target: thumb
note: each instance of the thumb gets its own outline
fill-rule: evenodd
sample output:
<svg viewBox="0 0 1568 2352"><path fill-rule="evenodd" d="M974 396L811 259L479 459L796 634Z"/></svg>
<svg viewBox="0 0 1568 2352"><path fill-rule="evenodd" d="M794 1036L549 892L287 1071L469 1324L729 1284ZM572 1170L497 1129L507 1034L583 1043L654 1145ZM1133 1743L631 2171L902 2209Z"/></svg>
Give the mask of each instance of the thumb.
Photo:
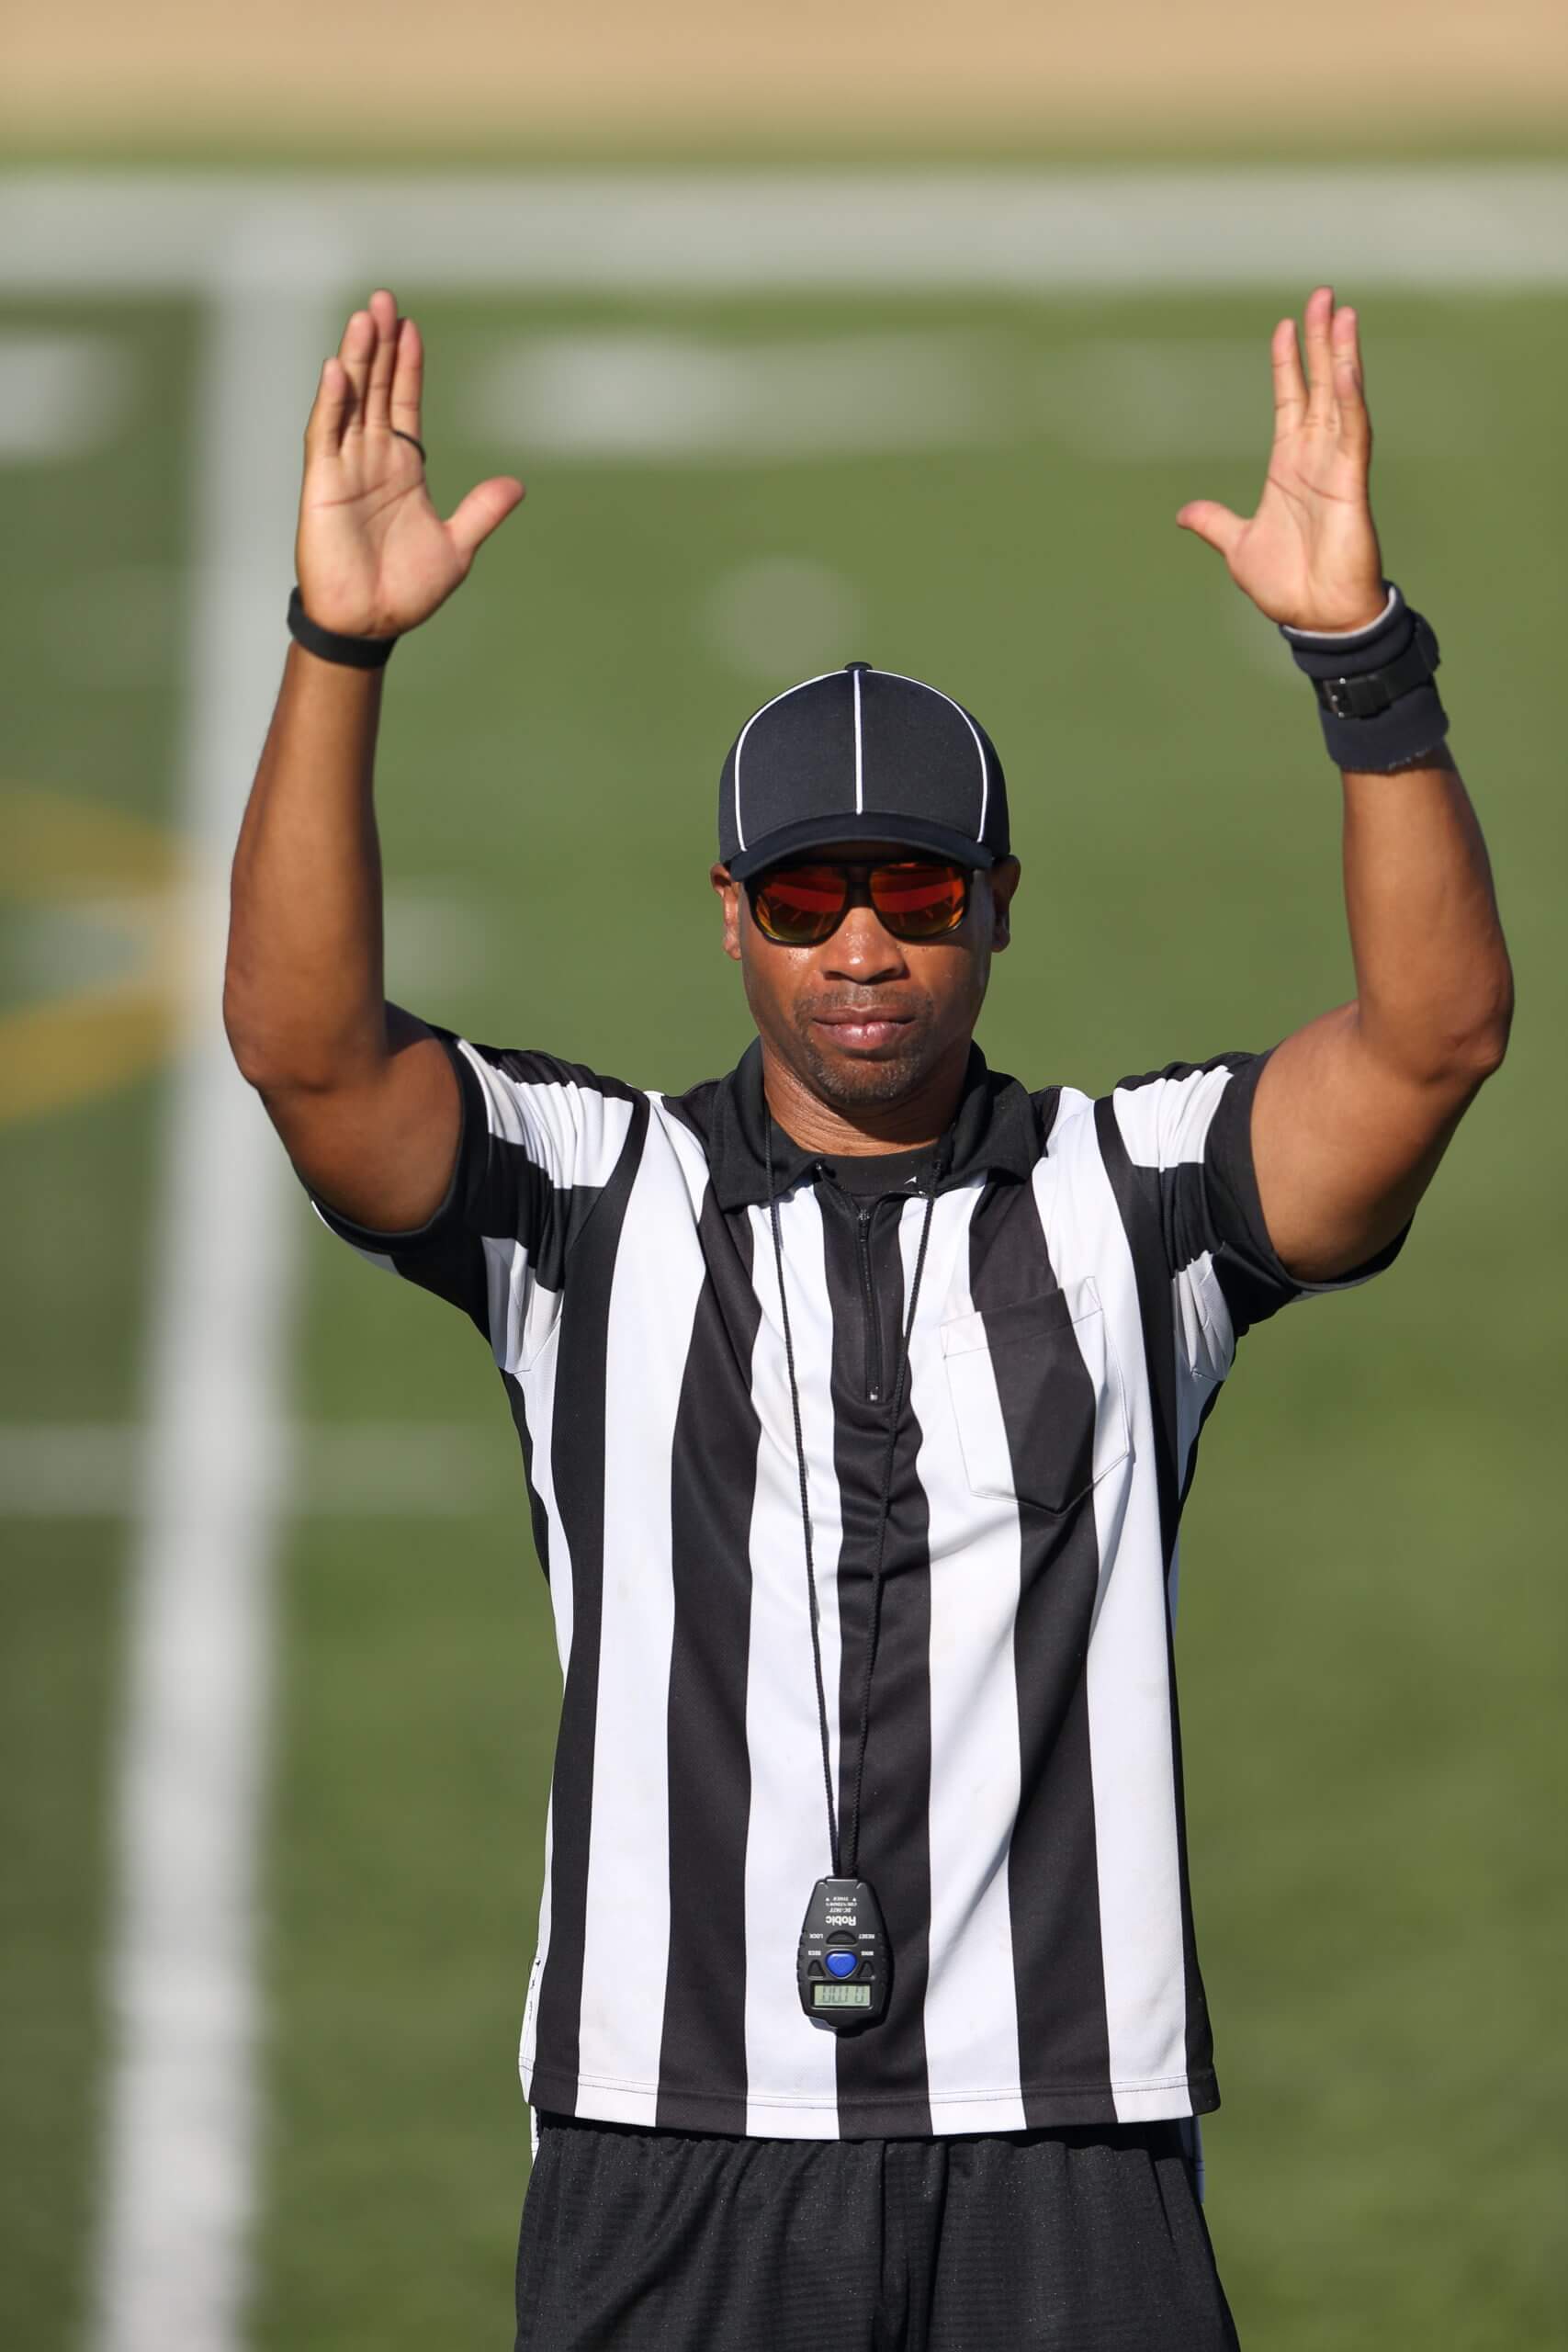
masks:
<svg viewBox="0 0 1568 2352"><path fill-rule="evenodd" d="M1228 559L1246 528L1244 520L1225 506L1212 501L1189 502L1176 515L1177 524L1201 538Z"/></svg>
<svg viewBox="0 0 1568 2352"><path fill-rule="evenodd" d="M513 478L492 478L478 485L468 492L444 527L467 565L480 545L521 502L525 494L523 483Z"/></svg>

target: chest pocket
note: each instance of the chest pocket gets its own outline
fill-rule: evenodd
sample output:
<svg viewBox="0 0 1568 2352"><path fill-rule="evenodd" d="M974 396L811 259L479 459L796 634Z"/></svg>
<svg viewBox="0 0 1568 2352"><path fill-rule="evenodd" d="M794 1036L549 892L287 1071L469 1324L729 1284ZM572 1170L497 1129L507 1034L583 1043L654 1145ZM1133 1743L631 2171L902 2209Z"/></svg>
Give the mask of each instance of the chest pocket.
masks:
<svg viewBox="0 0 1568 2352"><path fill-rule="evenodd" d="M1109 1344L1098 1287L1088 1277L1061 1289L949 1319L941 1328L944 1367L968 1483L976 1496L1011 1498L1056 1514L1069 1510L1132 1452L1130 1420L1121 1369Z"/></svg>

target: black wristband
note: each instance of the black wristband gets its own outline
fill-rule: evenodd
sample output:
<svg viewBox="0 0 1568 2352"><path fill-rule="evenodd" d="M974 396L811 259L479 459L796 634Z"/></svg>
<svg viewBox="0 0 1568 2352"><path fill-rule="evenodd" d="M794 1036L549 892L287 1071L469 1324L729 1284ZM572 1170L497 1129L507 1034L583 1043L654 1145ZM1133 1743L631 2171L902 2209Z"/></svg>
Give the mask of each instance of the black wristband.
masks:
<svg viewBox="0 0 1568 2352"><path fill-rule="evenodd" d="M1432 677L1440 659L1436 637L1423 616L1406 605L1397 585L1384 582L1393 600L1385 615L1354 636L1326 637L1280 626L1298 666L1314 681L1326 749L1341 770L1387 773L1436 749L1445 739L1449 722Z"/></svg>
<svg viewBox="0 0 1568 2352"><path fill-rule="evenodd" d="M321 659L367 671L384 667L397 640L397 636L381 639L339 634L321 628L305 614L298 583L291 592L288 611L288 628L295 639Z"/></svg>

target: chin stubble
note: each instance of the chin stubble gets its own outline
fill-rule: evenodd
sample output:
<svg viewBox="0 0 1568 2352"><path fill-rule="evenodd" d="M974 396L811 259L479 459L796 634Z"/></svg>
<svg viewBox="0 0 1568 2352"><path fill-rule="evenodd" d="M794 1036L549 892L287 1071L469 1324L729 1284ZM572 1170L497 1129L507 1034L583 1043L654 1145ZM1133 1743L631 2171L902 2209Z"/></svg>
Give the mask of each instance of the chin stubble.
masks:
<svg viewBox="0 0 1568 2352"><path fill-rule="evenodd" d="M801 1035L802 1056L812 1091L835 1108L849 1109L866 1104L886 1105L916 1091L925 1074L924 1069L913 1066L910 1056L901 1051L886 1058L836 1062L825 1057L816 1040L807 1032Z"/></svg>

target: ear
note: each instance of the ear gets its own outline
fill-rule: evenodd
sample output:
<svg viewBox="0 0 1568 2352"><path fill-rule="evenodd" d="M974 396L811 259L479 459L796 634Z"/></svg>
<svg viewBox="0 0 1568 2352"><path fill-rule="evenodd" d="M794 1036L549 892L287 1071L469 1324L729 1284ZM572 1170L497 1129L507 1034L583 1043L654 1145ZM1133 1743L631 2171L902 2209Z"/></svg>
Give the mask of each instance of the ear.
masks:
<svg viewBox="0 0 1568 2352"><path fill-rule="evenodd" d="M730 876L727 865L716 862L710 867L710 883L720 899L723 910L723 949L733 960L740 962L740 910L741 888Z"/></svg>
<svg viewBox="0 0 1568 2352"><path fill-rule="evenodd" d="M991 944L994 952L1003 950L1010 942L1010 903L1021 878L1021 868L1019 860L1010 856L998 861L989 871L987 877L993 907L993 929Z"/></svg>

